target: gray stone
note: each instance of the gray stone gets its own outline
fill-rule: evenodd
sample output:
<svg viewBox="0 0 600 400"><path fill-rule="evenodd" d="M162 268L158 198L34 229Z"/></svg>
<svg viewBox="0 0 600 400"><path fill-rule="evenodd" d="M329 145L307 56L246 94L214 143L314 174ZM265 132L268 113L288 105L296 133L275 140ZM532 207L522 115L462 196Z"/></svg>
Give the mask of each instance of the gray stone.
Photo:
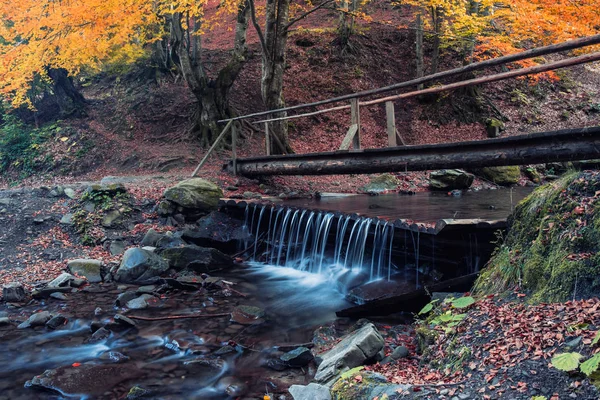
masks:
<svg viewBox="0 0 600 400"><path fill-rule="evenodd" d="M120 294L117 298L114 304L118 307L124 307L129 301L134 299L134 298L138 297L138 294L134 291L127 291L125 292Z"/></svg>
<svg viewBox="0 0 600 400"><path fill-rule="evenodd" d="M167 271L169 267L168 263L163 259L154 253L138 248L129 248L124 254L120 265L115 274L115 280L119 282L134 283L137 281L142 282L151 278L156 277Z"/></svg>
<svg viewBox="0 0 600 400"><path fill-rule="evenodd" d="M389 190L394 190L398 188L399 182L397 178L393 174L387 173L378 176L371 179L369 183L361 188L364 192L373 193L380 193Z"/></svg>
<svg viewBox="0 0 600 400"><path fill-rule="evenodd" d="M4 302L22 302L26 300L27 294L22 284L15 282L11 282L11 283L4 285L2 290L3 298Z"/></svg>
<svg viewBox="0 0 600 400"><path fill-rule="evenodd" d="M48 329L54 330L64 326L67 321L67 318L60 314L57 315L53 317L45 324Z"/></svg>
<svg viewBox="0 0 600 400"><path fill-rule="evenodd" d="M121 221L122 213L118 210L111 210L107 212L106 212L103 217L101 222L102 226L106 228L110 228L112 227Z"/></svg>
<svg viewBox="0 0 600 400"><path fill-rule="evenodd" d="M175 235L171 232L167 232L164 236L163 234L156 243L156 247L161 248L170 248L182 246L187 244L187 243L183 241L179 235Z"/></svg>
<svg viewBox="0 0 600 400"><path fill-rule="evenodd" d="M127 191L125 187L122 183L110 183L106 184L93 184L87 187L85 191L87 193L96 193L107 194L111 196L116 195L120 193L124 193Z"/></svg>
<svg viewBox="0 0 600 400"><path fill-rule="evenodd" d="M113 255L119 255L124 253L125 251L126 245L124 241L120 240L115 240L110 243L109 250L112 256Z"/></svg>
<svg viewBox="0 0 600 400"><path fill-rule="evenodd" d="M282 361L291 367L303 367L310 363L314 358L309 348L304 347L299 347L280 356L280 360Z"/></svg>
<svg viewBox="0 0 600 400"><path fill-rule="evenodd" d="M468 189L472 184L475 176L459 169L444 169L446 170L435 171L431 172L429 184L432 189L439 190L455 190Z"/></svg>
<svg viewBox="0 0 600 400"><path fill-rule="evenodd" d="M204 272L209 273L213 271L233 266L233 262L232 258L213 248L207 248L194 245L187 245L182 247L168 248L160 252L160 256L166 259L171 267L177 270L181 270L186 268L195 272Z"/></svg>
<svg viewBox="0 0 600 400"><path fill-rule="evenodd" d="M164 198L182 207L189 209L196 209L209 212L215 210L218 206L219 199L224 196L222 191L216 184L200 178L192 178L181 182L165 191Z"/></svg>
<svg viewBox="0 0 600 400"><path fill-rule="evenodd" d="M130 309L144 309L148 307L149 305L148 300L149 300L154 298L154 296L148 294L144 294L140 296L131 300L126 303L126 307Z"/></svg>
<svg viewBox="0 0 600 400"><path fill-rule="evenodd" d="M108 329L102 327L93 333L91 337L88 341L90 343L94 343L105 340L110 337L111 333Z"/></svg>
<svg viewBox="0 0 600 400"><path fill-rule="evenodd" d="M220 212L211 212L210 214L197 221L197 227L192 230L190 229L183 231L181 238L187 242L195 244L199 246L216 248L226 253L233 253L237 251L237 244L241 241L249 240L251 236L243 226L243 222L224 213Z"/></svg>
<svg viewBox="0 0 600 400"><path fill-rule="evenodd" d="M331 400L332 398L329 389L325 386L315 383L311 383L307 386L299 385L293 385L289 387L289 391L292 396L293 400Z"/></svg>
<svg viewBox="0 0 600 400"><path fill-rule="evenodd" d="M157 212L159 216L166 217L172 215L176 210L176 205L168 200L164 200L159 203L159 204L157 208Z"/></svg>
<svg viewBox="0 0 600 400"><path fill-rule="evenodd" d="M465 393L462 393L458 395L458 398L461 400L466 400L470 399L471 396L470 395Z"/></svg>
<svg viewBox="0 0 600 400"><path fill-rule="evenodd" d="M29 317L29 319L19 325L18 324L18 329L23 329L31 327L44 325L52 318L51 314L47 311L43 311L34 314Z"/></svg>
<svg viewBox="0 0 600 400"><path fill-rule="evenodd" d="M63 216L60 221L60 224L69 225L73 225L73 215L72 213L68 213L64 215Z"/></svg>
<svg viewBox="0 0 600 400"><path fill-rule="evenodd" d="M9 325L10 323L10 319L7 317L0 317L0 326Z"/></svg>
<svg viewBox="0 0 600 400"><path fill-rule="evenodd" d="M50 294L50 297L59 300L66 300L69 298L63 293L59 292L55 292Z"/></svg>
<svg viewBox="0 0 600 400"><path fill-rule="evenodd" d="M136 327L137 325L133 320L121 314L116 314L113 318L116 323L129 327Z"/></svg>
<svg viewBox="0 0 600 400"><path fill-rule="evenodd" d="M342 341L336 345L329 351L321 355L322 361L318 368L315 379L318 383L331 382L337 375L355 367L359 366L369 359L377 355L384 345L384 339L372 323L368 323L359 329L345 336Z"/></svg>
<svg viewBox="0 0 600 400"><path fill-rule="evenodd" d="M91 283L97 283L102 282L102 270L103 262L99 260L87 259L76 259L68 262L67 265L68 270L72 273L85 278Z"/></svg>
<svg viewBox="0 0 600 400"><path fill-rule="evenodd" d="M146 389L142 388L138 386L135 386L131 388L126 397L126 400L134 400L143 398L148 396L151 392Z"/></svg>
<svg viewBox="0 0 600 400"><path fill-rule="evenodd" d="M254 192L250 191L247 191L243 193L242 197L245 199L261 199L262 197L263 196L259 193Z"/></svg>
<svg viewBox="0 0 600 400"><path fill-rule="evenodd" d="M35 377L25 383L25 387L33 387L40 388L60 393L63 396L69 398L73 397L82 398L97 398L112 390L116 386L122 382L139 377L142 373L133 364L102 364L98 365L88 364L84 364L74 369L71 365L47 370L42 374Z"/></svg>
<svg viewBox="0 0 600 400"><path fill-rule="evenodd" d="M406 358L409 354L409 349L404 346L399 346L394 349L390 357L396 360L403 358Z"/></svg>
<svg viewBox="0 0 600 400"><path fill-rule="evenodd" d="M65 188L64 190L64 194L71 199L75 199L77 197L76 193L73 189L69 188Z"/></svg>
<svg viewBox="0 0 600 400"><path fill-rule="evenodd" d="M157 286L155 285L146 285L144 286L140 286L137 290L136 292L139 294L152 294L157 290Z"/></svg>
<svg viewBox="0 0 600 400"><path fill-rule="evenodd" d="M261 323L263 322L263 317L265 316L265 312L261 308L253 306L240 305L235 307L231 314L231 320L240 324L245 325L249 325Z"/></svg>
<svg viewBox="0 0 600 400"><path fill-rule="evenodd" d="M60 275L50 282L47 286L49 288L54 288L65 287L69 285L69 282L75 278L74 276L70 274L65 272Z"/></svg>
<svg viewBox="0 0 600 400"><path fill-rule="evenodd" d="M0 198L0 205L7 206L9 206L11 203L11 199L9 198Z"/></svg>
<svg viewBox="0 0 600 400"><path fill-rule="evenodd" d="M140 244L140 246L148 246L157 247L157 243L159 239L161 239L163 235L157 232L153 229L149 229L142 240Z"/></svg>
<svg viewBox="0 0 600 400"><path fill-rule="evenodd" d="M70 284L73 287L78 288L82 286L87 283L87 280L82 278L76 278L72 280Z"/></svg>

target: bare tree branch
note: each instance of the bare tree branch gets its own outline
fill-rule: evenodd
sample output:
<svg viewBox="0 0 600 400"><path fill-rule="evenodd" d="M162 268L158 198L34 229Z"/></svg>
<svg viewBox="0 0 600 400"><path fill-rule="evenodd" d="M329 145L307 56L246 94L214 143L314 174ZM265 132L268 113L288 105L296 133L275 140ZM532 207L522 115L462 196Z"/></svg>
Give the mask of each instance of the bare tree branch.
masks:
<svg viewBox="0 0 600 400"><path fill-rule="evenodd" d="M294 24L305 18L309 15L313 13L327 5L335 1L336 0L327 0L310 10L301 15L296 18L295 18L288 23L285 28L287 30Z"/></svg>
<svg viewBox="0 0 600 400"><path fill-rule="evenodd" d="M251 17L253 25L256 31L259 38L262 50L264 55L268 58L268 56L269 52L265 42L264 36L256 18L256 12L255 7L254 0L248 0L250 6L251 12Z"/></svg>

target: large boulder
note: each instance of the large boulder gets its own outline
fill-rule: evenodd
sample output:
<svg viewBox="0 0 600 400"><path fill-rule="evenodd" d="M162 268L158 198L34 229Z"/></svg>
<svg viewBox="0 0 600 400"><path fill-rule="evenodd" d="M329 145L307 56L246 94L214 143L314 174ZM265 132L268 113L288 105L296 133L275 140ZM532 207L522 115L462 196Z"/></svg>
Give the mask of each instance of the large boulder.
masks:
<svg viewBox="0 0 600 400"><path fill-rule="evenodd" d="M475 176L459 169L447 169L432 172L431 171L429 184L431 189L442 190L468 189L472 184Z"/></svg>
<svg viewBox="0 0 600 400"><path fill-rule="evenodd" d="M161 251L160 256L167 260L169 266L177 270L188 269L197 272L210 272L232 266L233 262L232 258L213 248L209 248L192 245L184 245L186 246L167 248Z"/></svg>
<svg viewBox="0 0 600 400"><path fill-rule="evenodd" d="M211 182L200 178L194 178L185 180L166 190L164 194L164 198L186 209L197 209L209 212L217 209L219 199L223 196L223 192L218 186Z"/></svg>
<svg viewBox="0 0 600 400"><path fill-rule="evenodd" d="M499 185L509 185L518 183L521 175L520 167L516 166L507 166L505 167L490 167L482 168L479 172L484 178Z"/></svg>
<svg viewBox="0 0 600 400"><path fill-rule="evenodd" d="M361 365L373 358L382 350L385 343L383 338L375 326L371 323L368 323L359 329L349 334L340 342L327 352L321 355L322 361L318 368L315 377L315 381L326 384L331 383L339 374Z"/></svg>
<svg viewBox="0 0 600 400"><path fill-rule="evenodd" d="M124 254L120 265L115 274L115 280L120 282L131 283L142 282L151 278L156 277L167 271L169 267L168 263L163 259L152 252L139 248L129 248Z"/></svg>
<svg viewBox="0 0 600 400"><path fill-rule="evenodd" d="M103 263L99 260L89 259L76 259L68 262L67 264L67 268L71 274L77 275L85 278L91 283L97 283L102 282L102 267Z"/></svg>
<svg viewBox="0 0 600 400"><path fill-rule="evenodd" d="M211 212L210 214L197 221L197 228L185 230L182 235L182 239L187 242L206 247L213 247L225 252L234 252L237 248L238 242L248 239L251 235L243 227L242 221L220 212Z"/></svg>
<svg viewBox="0 0 600 400"><path fill-rule="evenodd" d="M368 184L361 188L364 191L370 193L376 193L383 192L387 190L396 190L399 184L399 180L392 174L386 173L387 174L382 174L374 178L372 178Z"/></svg>

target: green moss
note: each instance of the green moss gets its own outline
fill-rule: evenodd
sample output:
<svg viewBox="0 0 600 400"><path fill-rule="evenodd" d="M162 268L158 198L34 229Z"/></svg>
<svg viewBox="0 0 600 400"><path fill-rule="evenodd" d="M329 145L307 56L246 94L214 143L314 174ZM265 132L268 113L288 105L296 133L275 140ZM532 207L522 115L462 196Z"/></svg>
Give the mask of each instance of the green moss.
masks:
<svg viewBox="0 0 600 400"><path fill-rule="evenodd" d="M600 172L572 172L552 183L539 188L519 204L509 219L509 230L505 241L496 249L487 269L482 272L475 288L478 293L496 293L515 286L521 286L531 293L531 300L536 302L563 301L574 298L586 298L600 294L600 281L598 274L600 263L600 217L598 199L600 195Z"/></svg>

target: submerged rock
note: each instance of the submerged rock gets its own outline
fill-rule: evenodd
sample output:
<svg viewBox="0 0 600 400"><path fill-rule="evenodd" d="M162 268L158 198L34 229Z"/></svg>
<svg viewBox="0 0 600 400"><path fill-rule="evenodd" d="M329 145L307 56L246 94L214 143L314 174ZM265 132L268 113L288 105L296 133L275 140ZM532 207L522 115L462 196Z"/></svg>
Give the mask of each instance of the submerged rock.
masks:
<svg viewBox="0 0 600 400"><path fill-rule="evenodd" d="M67 268L71 273L87 279L91 283L97 283L102 282L102 270L103 262L99 260L89 259L77 259L67 262Z"/></svg>
<svg viewBox="0 0 600 400"><path fill-rule="evenodd" d="M129 301L126 303L126 307L130 309L143 309L147 308L150 304L150 300L154 300L156 298L152 295L148 294L142 294L142 295Z"/></svg>
<svg viewBox="0 0 600 400"><path fill-rule="evenodd" d="M129 283L142 282L151 278L156 277L167 271L169 267L166 261L154 253L138 248L130 248L125 252L120 265L115 274L115 280L121 282Z"/></svg>
<svg viewBox="0 0 600 400"><path fill-rule="evenodd" d="M444 169L446 170L435 171L430 173L430 177L429 184L431 189L440 190L445 190L468 189L472 184L474 180L474 175L471 174L459 169Z"/></svg>
<svg viewBox="0 0 600 400"><path fill-rule="evenodd" d="M223 192L218 186L211 182L200 178L192 178L178 183L178 184L168 189L164 193L164 198L182 207L189 209L195 209L209 212L216 209L220 198L223 197Z"/></svg>
<svg viewBox="0 0 600 400"><path fill-rule="evenodd" d="M38 388L54 391L66 397L76 396L80 397L99 396L110 390L120 383L140 376L142 372L132 365L111 364L107 365L91 365L85 364L78 367L66 366L48 370L25 383L25 387Z"/></svg>
<svg viewBox="0 0 600 400"><path fill-rule="evenodd" d="M11 282L11 283L4 285L2 289L3 300L6 302L22 302L26 300L27 294L22 284L15 282Z"/></svg>
<svg viewBox="0 0 600 400"><path fill-rule="evenodd" d="M265 316L265 312L260 308L252 306L240 305L233 310L231 314L231 320L240 324L245 325L249 325L261 323L265 320L261 319Z"/></svg>
<svg viewBox="0 0 600 400"><path fill-rule="evenodd" d="M367 323L361 328L345 336L343 340L336 345L329 351L321 355L322 361L315 376L315 380L322 383L331 382L337 375L355 367L363 365L367 361L377 355L384 346L384 339L372 323Z"/></svg>

